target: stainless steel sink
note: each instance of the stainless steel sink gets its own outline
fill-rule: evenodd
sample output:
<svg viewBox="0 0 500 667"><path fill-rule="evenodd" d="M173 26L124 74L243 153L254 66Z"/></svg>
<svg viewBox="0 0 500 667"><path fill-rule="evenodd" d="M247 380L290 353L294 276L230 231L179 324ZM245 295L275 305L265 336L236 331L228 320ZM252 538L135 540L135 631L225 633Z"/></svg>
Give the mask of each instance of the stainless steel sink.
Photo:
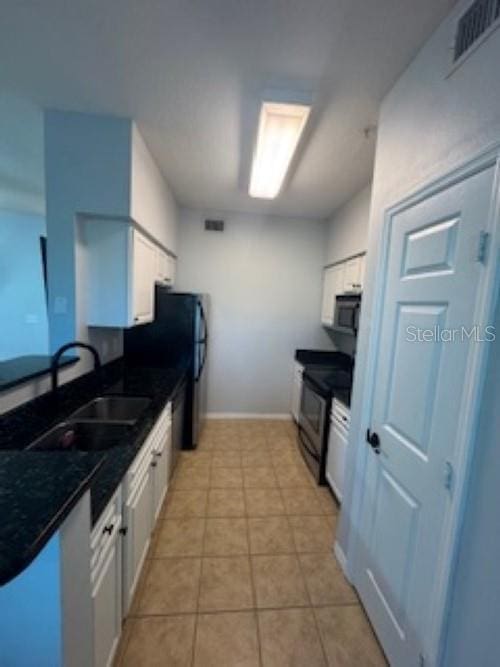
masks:
<svg viewBox="0 0 500 667"><path fill-rule="evenodd" d="M72 450L89 451L105 450L122 445L129 430L129 425L122 423L108 423L95 421L79 422L74 420L60 423L28 446L26 450L39 451L68 451Z"/></svg>
<svg viewBox="0 0 500 667"><path fill-rule="evenodd" d="M151 402L151 398L143 397L119 396L103 396L95 399L88 403L71 415L71 420L88 421L86 420L111 423L134 424Z"/></svg>

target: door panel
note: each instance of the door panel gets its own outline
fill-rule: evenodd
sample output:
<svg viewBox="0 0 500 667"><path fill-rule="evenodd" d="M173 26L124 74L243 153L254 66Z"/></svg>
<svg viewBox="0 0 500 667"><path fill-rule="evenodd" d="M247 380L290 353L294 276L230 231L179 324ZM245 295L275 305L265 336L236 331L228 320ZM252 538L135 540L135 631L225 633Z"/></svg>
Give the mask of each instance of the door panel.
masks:
<svg viewBox="0 0 500 667"><path fill-rule="evenodd" d="M401 487L388 470L382 469L378 482L379 486L374 511L373 533L372 540L375 565L372 574L375 580L384 582L383 588L386 600L391 608L397 612L397 618L404 614L408 591L408 582L407 573L411 571L415 553L415 538L419 516L419 504L408 491Z"/></svg>
<svg viewBox="0 0 500 667"><path fill-rule="evenodd" d="M428 439L428 431L434 403L432 390L435 385L443 343L430 341L422 346L408 339L406 332L413 326L432 331L436 327L446 325L446 305L421 304L415 305L400 305L396 315L395 346L392 350L392 357L389 361L390 373L387 384L387 393L385 423L395 438L399 438L401 445L414 447L425 456Z"/></svg>
<svg viewBox="0 0 500 667"><path fill-rule="evenodd" d="M443 558L443 541L450 510L450 490L445 486L443 471L448 461L453 463L461 408L466 395L468 357L474 343L460 332L474 325L475 306L482 266L476 259L480 233L487 218L493 182L492 167L398 213L390 220L389 249L370 429L379 435L381 447L380 455L369 449L363 486L365 490L361 512L360 543L355 575L356 586L392 665L419 665L420 656L432 655L435 618L433 614L438 584L435 577Z"/></svg>
<svg viewBox="0 0 500 667"><path fill-rule="evenodd" d="M459 219L453 218L446 221L432 223L420 229L407 234L405 242L405 248L403 254L403 277L409 277L425 273L434 272L452 271L454 264Z"/></svg>

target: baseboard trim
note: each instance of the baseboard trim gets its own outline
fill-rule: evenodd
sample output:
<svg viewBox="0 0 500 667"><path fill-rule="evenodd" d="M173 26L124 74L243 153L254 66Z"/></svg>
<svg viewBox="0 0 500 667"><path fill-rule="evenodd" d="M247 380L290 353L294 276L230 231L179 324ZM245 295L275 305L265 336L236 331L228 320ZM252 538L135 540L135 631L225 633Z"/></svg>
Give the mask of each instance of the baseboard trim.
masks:
<svg viewBox="0 0 500 667"><path fill-rule="evenodd" d="M254 420L265 420L288 421L292 421L292 417L290 414L282 413L254 413L218 412L210 412L205 416L209 420L224 419L245 420L249 419Z"/></svg>
<svg viewBox="0 0 500 667"><path fill-rule="evenodd" d="M338 541L335 539L334 548L334 553L339 564L342 570L345 577L349 580L347 569L347 560L345 554Z"/></svg>

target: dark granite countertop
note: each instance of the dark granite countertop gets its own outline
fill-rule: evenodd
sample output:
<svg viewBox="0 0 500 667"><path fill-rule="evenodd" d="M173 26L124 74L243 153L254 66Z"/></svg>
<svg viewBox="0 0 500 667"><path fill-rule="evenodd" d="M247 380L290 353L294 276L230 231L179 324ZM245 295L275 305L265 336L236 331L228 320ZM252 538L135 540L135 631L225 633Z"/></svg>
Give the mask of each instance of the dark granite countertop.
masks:
<svg viewBox="0 0 500 667"><path fill-rule="evenodd" d="M104 366L100 384L93 372L60 387L57 405L46 394L0 417L0 538L0 583L4 583L21 571L29 564L56 530L82 494L90 485L91 497L92 524L96 522L120 483L164 406L182 385L187 375L186 367L171 369L145 368L127 365L121 360ZM69 416L79 407L98 395L115 394L151 397L151 403L134 426L129 427L123 443L111 449L96 452L64 451L23 451L32 441Z"/></svg>
<svg viewBox="0 0 500 667"><path fill-rule="evenodd" d="M341 352L335 351L300 349L295 350L295 360L305 366L312 365L323 365L336 364L339 358L348 356Z"/></svg>
<svg viewBox="0 0 500 667"><path fill-rule="evenodd" d="M39 553L84 493L104 462L104 456L90 455L76 452L41 453L21 452L0 452L0 515L2 519L0 526L0 585L3 585L19 574Z"/></svg>

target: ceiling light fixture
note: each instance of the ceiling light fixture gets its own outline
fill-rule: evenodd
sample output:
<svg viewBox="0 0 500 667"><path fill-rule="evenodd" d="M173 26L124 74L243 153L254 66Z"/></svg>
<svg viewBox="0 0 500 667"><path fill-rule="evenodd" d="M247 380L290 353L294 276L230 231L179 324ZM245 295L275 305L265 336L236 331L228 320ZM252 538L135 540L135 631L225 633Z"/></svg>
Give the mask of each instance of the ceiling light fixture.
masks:
<svg viewBox="0 0 500 667"><path fill-rule="evenodd" d="M310 113L311 105L264 101L261 107L256 145L253 160L249 190L250 196L256 198L273 199L278 195Z"/></svg>

